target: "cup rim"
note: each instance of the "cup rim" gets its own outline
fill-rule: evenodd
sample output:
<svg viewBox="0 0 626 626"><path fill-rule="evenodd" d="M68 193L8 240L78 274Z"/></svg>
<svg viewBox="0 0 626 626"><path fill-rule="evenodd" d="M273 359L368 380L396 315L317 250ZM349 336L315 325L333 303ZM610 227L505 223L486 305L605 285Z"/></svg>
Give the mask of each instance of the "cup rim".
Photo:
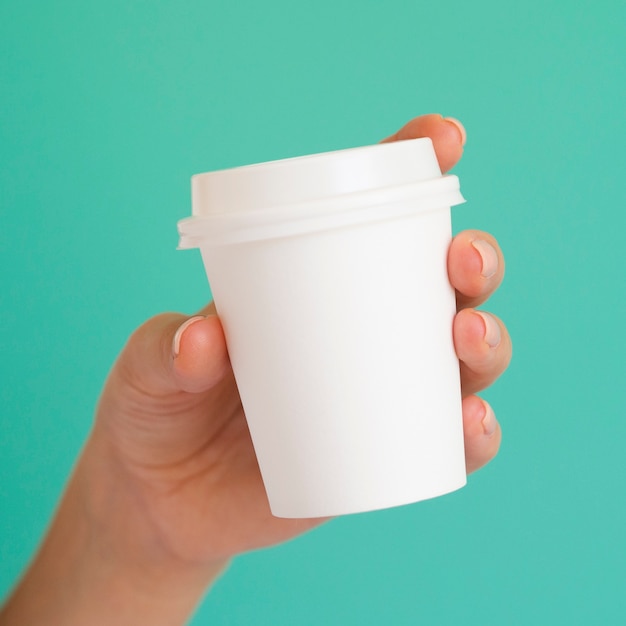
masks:
<svg viewBox="0 0 626 626"><path fill-rule="evenodd" d="M332 199L315 200L265 210L189 217L177 222L180 239L178 249L188 249L206 246L227 245L300 235L385 220L401 218L435 210L445 209L466 202L460 192L458 176L446 175L437 178L394 187L346 194Z"/></svg>

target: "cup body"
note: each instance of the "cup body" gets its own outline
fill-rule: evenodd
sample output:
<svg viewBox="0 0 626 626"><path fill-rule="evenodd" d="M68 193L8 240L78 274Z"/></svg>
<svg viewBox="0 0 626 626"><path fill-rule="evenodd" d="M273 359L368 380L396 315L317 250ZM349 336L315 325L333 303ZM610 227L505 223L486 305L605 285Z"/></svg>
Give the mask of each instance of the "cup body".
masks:
<svg viewBox="0 0 626 626"><path fill-rule="evenodd" d="M379 218L276 236L227 238L209 237L198 241L217 309L223 324L229 353L273 515L293 518L324 517L397 506L445 494L466 483L462 422L459 367L451 337L456 298L447 278L447 253L451 238L449 206L432 206L427 210L413 210L421 201L419 188L395 198L392 211L379 205Z"/></svg>

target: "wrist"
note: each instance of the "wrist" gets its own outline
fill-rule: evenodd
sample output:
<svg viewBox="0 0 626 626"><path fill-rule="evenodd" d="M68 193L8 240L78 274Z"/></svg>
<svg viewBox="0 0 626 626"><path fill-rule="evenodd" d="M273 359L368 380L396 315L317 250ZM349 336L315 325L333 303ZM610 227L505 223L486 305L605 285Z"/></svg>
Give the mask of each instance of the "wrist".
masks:
<svg viewBox="0 0 626 626"><path fill-rule="evenodd" d="M92 459L86 450L69 483L53 522L36 557L0 615L0 626L38 625L55 626L128 624L149 623L153 626L184 624L192 613L208 587L228 565L226 560L211 562L189 562L176 557L158 542L158 534L151 532L130 490L119 490L120 478L108 475L115 468L93 468L98 456Z"/></svg>

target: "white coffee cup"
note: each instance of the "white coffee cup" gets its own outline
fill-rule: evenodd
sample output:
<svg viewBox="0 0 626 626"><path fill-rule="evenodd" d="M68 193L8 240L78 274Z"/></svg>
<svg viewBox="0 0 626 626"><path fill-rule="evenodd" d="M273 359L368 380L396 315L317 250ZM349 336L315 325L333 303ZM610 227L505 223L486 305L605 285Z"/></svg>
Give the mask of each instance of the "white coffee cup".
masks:
<svg viewBox="0 0 626 626"><path fill-rule="evenodd" d="M447 276L447 253L451 238L450 206L463 202L456 176L442 176L430 139L416 139L265 163L197 175L192 178L193 217L179 221L180 248L200 248L220 319L272 512L278 517L323 517L391 507L438 496L462 487L466 483L459 370L452 337L455 297Z"/></svg>

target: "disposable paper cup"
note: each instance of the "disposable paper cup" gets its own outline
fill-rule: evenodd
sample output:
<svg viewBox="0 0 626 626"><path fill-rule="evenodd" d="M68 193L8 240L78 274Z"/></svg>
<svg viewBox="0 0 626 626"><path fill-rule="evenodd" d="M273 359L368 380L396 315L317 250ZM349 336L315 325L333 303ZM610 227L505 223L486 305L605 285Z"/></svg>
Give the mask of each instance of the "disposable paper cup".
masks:
<svg viewBox="0 0 626 626"><path fill-rule="evenodd" d="M459 369L451 333L456 300L447 275L447 252L451 238L450 206L463 202L456 176L441 175L430 139L417 139L278 161L193 176L192 181L193 217L179 221L180 248L199 247L225 334L233 368L273 515L296 518L340 515L406 504L451 492L466 483L462 425Z"/></svg>

